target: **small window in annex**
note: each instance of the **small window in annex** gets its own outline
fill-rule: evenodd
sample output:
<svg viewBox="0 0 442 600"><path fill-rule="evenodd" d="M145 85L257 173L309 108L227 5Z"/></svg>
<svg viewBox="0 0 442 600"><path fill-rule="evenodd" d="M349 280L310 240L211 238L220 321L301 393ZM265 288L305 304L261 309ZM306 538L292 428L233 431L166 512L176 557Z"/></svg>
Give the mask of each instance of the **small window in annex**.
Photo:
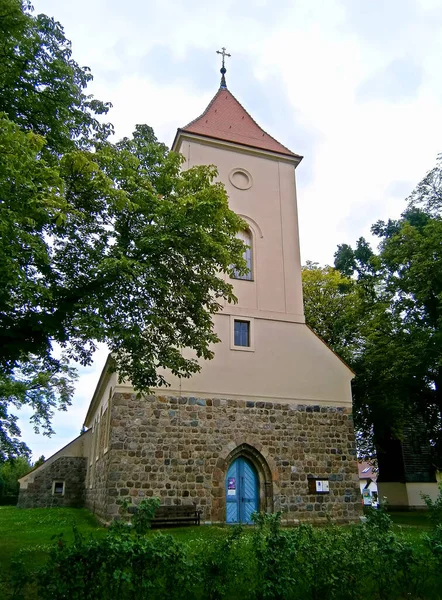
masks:
<svg viewBox="0 0 442 600"><path fill-rule="evenodd" d="M243 254L243 257L247 264L248 270L247 274L241 275L236 271L234 271L233 278L237 279L253 281L253 269L252 242L253 244L251 232L248 230L238 232L236 237L242 241L247 245L247 247Z"/></svg>
<svg viewBox="0 0 442 600"><path fill-rule="evenodd" d="M53 483L52 494L61 496L64 495L65 487L65 482L63 481L54 481Z"/></svg>
<svg viewBox="0 0 442 600"><path fill-rule="evenodd" d="M250 347L250 321L234 320L234 346Z"/></svg>

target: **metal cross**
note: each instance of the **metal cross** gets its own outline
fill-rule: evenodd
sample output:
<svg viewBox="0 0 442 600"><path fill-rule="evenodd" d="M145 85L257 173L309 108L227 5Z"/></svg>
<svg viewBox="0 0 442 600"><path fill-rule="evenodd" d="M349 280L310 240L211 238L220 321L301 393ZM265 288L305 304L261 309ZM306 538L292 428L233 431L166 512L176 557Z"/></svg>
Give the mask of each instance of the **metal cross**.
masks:
<svg viewBox="0 0 442 600"><path fill-rule="evenodd" d="M222 66L220 70L221 76L221 80L220 89L227 89L227 87L225 77L226 70L225 65L225 57L230 57L231 55L227 53L226 54L226 50L223 46L222 51L216 51L216 53L220 54L222 57Z"/></svg>
<svg viewBox="0 0 442 600"><path fill-rule="evenodd" d="M224 47L222 47L222 51L217 51L215 52L221 55L222 55L222 67L224 70L225 66L225 57L231 57L231 54L226 53L226 48Z"/></svg>

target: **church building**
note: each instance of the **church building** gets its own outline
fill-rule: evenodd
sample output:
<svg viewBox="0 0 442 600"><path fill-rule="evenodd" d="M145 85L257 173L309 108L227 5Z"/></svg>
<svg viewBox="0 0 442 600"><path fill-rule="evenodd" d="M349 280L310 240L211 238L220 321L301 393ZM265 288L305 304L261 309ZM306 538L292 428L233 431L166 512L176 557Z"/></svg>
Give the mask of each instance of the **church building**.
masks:
<svg viewBox="0 0 442 600"><path fill-rule="evenodd" d="M186 380L166 374L170 386L139 396L109 368L111 357L103 370L85 419L86 432L21 480L19 506L85 505L107 523L119 514L119 501L130 496L135 504L147 497L159 497L162 505L196 505L202 512L202 523L249 523L253 511L282 512L282 523L325 520L327 515L339 523L359 520L361 504L352 416L351 371L304 323L295 172L302 158L264 131L227 88L223 62L221 86L202 114L177 132L172 149L185 156L184 169L197 165L215 165L228 194L230 208L244 219L248 229L240 235L248 247L246 257L249 273L231 279L238 304L226 304L214 318L214 328L221 341L215 348L215 359L203 362L201 372Z"/></svg>

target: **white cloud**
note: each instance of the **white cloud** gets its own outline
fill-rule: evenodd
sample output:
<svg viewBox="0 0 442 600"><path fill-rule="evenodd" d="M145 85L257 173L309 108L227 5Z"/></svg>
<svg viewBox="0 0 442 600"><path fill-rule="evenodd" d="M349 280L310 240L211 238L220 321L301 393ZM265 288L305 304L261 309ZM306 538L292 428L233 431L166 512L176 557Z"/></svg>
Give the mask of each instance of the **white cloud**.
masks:
<svg viewBox="0 0 442 600"><path fill-rule="evenodd" d="M298 169L298 193L302 258L331 264L337 243L353 243L360 236L369 234L370 225L378 219L398 216L406 204L394 190L394 182L404 182L412 188L434 163L442 138L442 85L439 64L442 53L442 14L440 0L372 0L325 0L317 4L308 0L271 2L263 0L243 0L208 3L202 0L80 0L62 3L57 0L33 0L37 11L53 14L65 26L67 37L73 41L74 59L91 67L95 77L91 90L99 97L115 104L110 116L119 137L130 133L137 122L152 124L159 138L171 145L176 129L200 114L217 89L219 63L214 51L224 44L233 56L228 62L228 83L232 93L241 88L239 99L246 108L258 105L270 96L272 80L279 80L286 93L284 115L294 114L282 123L266 117L266 105L259 106L260 124L278 139L306 157ZM398 77L406 77L409 59L422 76L413 96L358 98L358 90L368 81L376 80L391 64L405 65ZM168 48L168 71L159 79L149 66L148 55L158 45ZM203 90L193 82L191 70L200 68L196 56L210 56L213 71L198 74L208 82ZM83 375L74 411L82 412L92 392L91 375ZM252 65L249 73L239 72L238 65ZM66 423L74 412L56 418ZM240 86L245 78L255 85ZM279 97L272 98L272 112ZM304 141L310 132L313 143ZM399 81L407 89L408 81ZM98 379L98 366L93 378Z"/></svg>

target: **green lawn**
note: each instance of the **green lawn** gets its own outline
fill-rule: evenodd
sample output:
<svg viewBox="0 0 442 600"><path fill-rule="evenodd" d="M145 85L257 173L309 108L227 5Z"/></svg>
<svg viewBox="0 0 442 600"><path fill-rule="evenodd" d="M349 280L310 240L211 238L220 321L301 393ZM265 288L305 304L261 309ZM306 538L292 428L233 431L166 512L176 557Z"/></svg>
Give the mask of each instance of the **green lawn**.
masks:
<svg viewBox="0 0 442 600"><path fill-rule="evenodd" d="M414 528L422 531L431 529L431 525L428 518L428 513L425 511L409 511L411 512L401 511L399 512L389 511L389 514L395 525L401 526L407 528Z"/></svg>
<svg viewBox="0 0 442 600"><path fill-rule="evenodd" d="M41 566L45 561L50 547L54 542L52 538L61 534L65 540L69 541L73 540L73 524L84 535L102 536L106 535L106 529L100 525L92 513L85 509L53 508L31 509L20 509L10 506L1 506L0 511L0 570L9 568L10 560L20 556L29 567ZM202 526L200 527L186 527L166 530L182 541L187 541L197 538L212 537L216 535L225 535L228 531L228 527Z"/></svg>
<svg viewBox="0 0 442 600"><path fill-rule="evenodd" d="M50 547L53 542L52 537L62 533L66 540L73 540L73 527L74 523L82 534L104 535L105 529L100 526L94 516L87 509L67 509L63 508L39 509L20 509L9 506L0 506L0 569L7 569L11 559L15 558L20 554L27 565L34 566L39 566L44 562Z"/></svg>
<svg viewBox="0 0 442 600"><path fill-rule="evenodd" d="M85 509L65 509L61 508L35 509L18 509L14 507L0 507L0 589L7 590L5 597L0 590L0 598L22 598L11 593L14 573L23 572L22 566L18 571L11 568L11 560L20 559L24 562L25 572L31 572L45 563L48 553L56 538L61 534L67 542L73 539L73 524L85 536L102 537L106 535L106 529L100 525L93 515ZM394 522L394 531L402 535L415 545L419 546L424 543L419 538L423 532L431 530L426 513L394 513L389 514ZM172 529L166 530L182 542L189 542L190 551L198 553L201 541L227 535L231 528L227 526L203 526ZM32 581L26 588L26 598L30 599L36 597L36 582ZM255 529L251 527L245 529L247 536ZM155 535L157 530L149 531L148 535ZM353 526L347 525L344 530ZM441 596L428 596L434 598Z"/></svg>
<svg viewBox="0 0 442 600"><path fill-rule="evenodd" d="M52 508L48 509L20 509L9 506L0 507L0 570L8 569L11 559L16 558L19 554L26 564L32 567L43 564L53 540L51 538L63 533L63 538L69 541L73 538L72 528L74 524L83 535L105 536L106 531L89 511L85 509ZM430 527L426 513L416 512L392 512L390 515L395 524L395 531L400 530L410 537L418 537L422 531L428 531ZM194 539L225 535L229 530L229 526L202 526L200 527L186 527L166 530L182 541L189 541Z"/></svg>

